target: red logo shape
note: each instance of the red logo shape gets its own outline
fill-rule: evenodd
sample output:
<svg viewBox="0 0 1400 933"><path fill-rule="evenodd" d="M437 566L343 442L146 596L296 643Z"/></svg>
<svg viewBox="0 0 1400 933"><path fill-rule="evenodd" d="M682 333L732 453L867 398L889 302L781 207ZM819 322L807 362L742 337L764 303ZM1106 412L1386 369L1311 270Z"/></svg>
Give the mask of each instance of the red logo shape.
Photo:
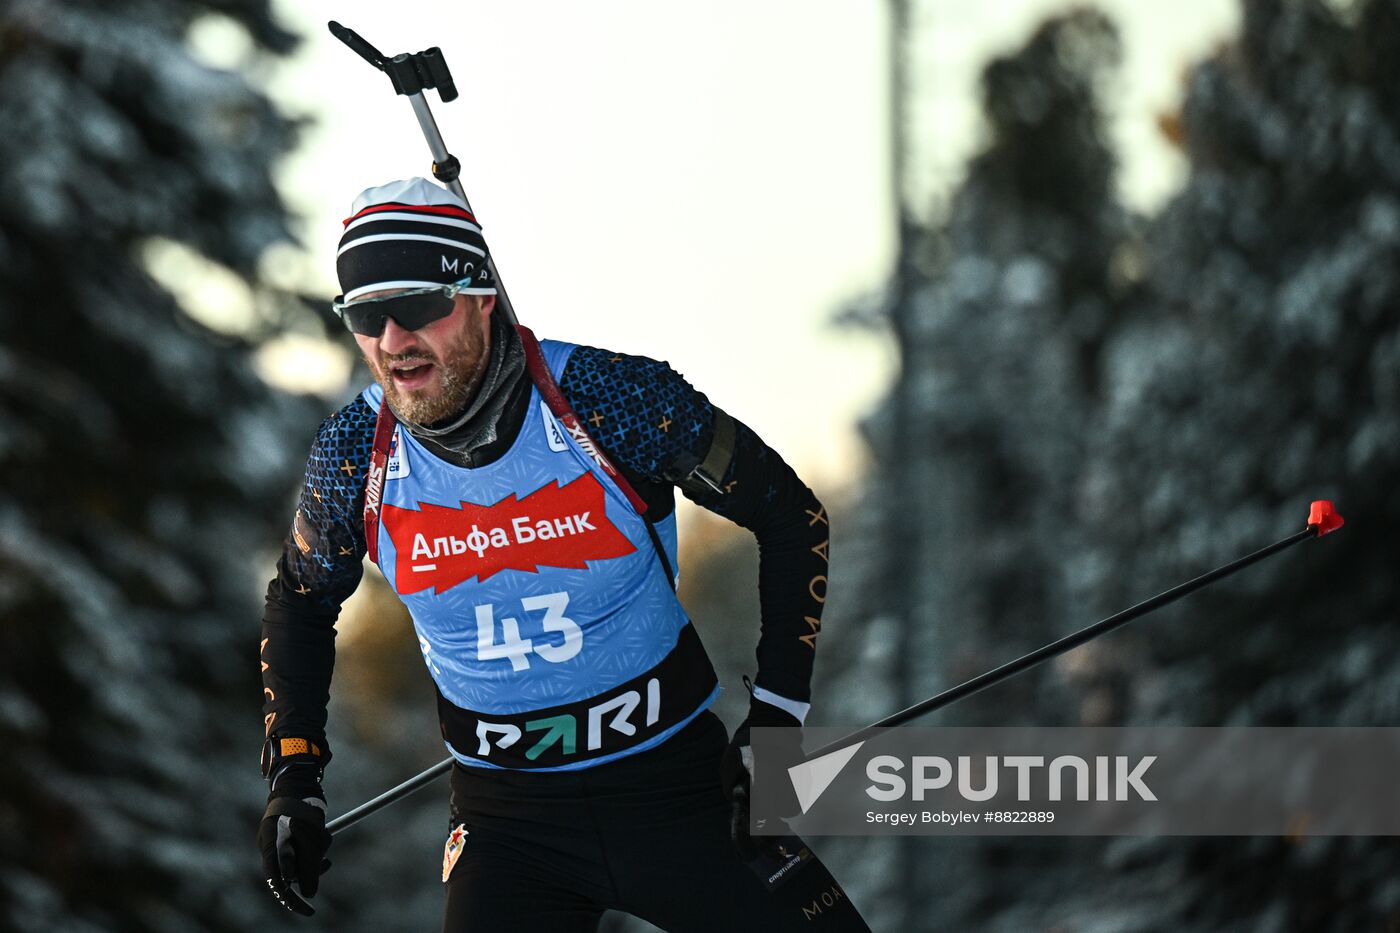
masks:
<svg viewBox="0 0 1400 933"><path fill-rule="evenodd" d="M385 504L382 519L396 550L396 588L402 596L433 587L438 594L473 577L482 581L505 569L534 572L545 566L583 570L587 561L620 557L635 552L636 546L605 517L605 489L591 471L562 486L552 482L519 500L514 493L488 507L460 501L460 508L419 502L419 511Z"/></svg>

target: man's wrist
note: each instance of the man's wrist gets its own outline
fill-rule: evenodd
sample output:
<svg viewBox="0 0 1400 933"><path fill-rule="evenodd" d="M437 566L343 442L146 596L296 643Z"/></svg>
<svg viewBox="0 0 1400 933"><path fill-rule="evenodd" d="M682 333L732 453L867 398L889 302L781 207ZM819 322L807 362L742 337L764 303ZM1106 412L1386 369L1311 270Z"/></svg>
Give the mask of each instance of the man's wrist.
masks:
<svg viewBox="0 0 1400 933"><path fill-rule="evenodd" d="M317 798L324 800L325 796L321 786L322 770L316 763L307 761L293 761L284 763L272 777L269 783L269 798L291 797L300 799Z"/></svg>
<svg viewBox="0 0 1400 933"><path fill-rule="evenodd" d="M802 726L810 709L810 703L792 699L760 686L754 685L751 694L750 719L752 720L756 711L764 720L771 718L763 707L775 709L786 714L796 721L796 725ZM791 724L792 723L765 722L761 725Z"/></svg>
<svg viewBox="0 0 1400 933"><path fill-rule="evenodd" d="M322 796L320 787L325 765L332 757L324 739L281 735L274 735L267 738L262 751L262 774L269 780L271 796Z"/></svg>

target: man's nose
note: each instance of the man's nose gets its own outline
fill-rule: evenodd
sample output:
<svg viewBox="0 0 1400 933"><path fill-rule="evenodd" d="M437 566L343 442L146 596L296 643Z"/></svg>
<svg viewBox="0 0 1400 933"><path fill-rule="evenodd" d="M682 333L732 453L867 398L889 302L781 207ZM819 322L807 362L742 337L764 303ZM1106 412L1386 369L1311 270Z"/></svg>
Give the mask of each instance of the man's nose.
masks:
<svg viewBox="0 0 1400 933"><path fill-rule="evenodd" d="M386 321L385 329L380 339L380 350L389 355L399 355L411 348L414 343L413 332L404 328L393 318L389 317Z"/></svg>

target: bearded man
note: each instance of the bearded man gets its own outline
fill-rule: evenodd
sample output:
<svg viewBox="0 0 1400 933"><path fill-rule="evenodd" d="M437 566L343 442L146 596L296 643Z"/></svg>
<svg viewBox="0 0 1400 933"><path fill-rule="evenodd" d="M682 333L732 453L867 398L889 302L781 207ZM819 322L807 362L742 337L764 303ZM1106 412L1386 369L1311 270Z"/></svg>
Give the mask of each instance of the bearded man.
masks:
<svg viewBox="0 0 1400 933"><path fill-rule="evenodd" d="M751 726L789 726L794 751L810 702L810 680L826 582L829 523L821 503L779 455L660 361L534 337L499 314L481 229L459 198L422 178L367 189L354 201L336 261L343 294L334 307L354 335L376 382L321 425L308 460L305 485L267 600L261 639L270 804L258 832L268 886L287 908L309 914L329 842L321 781L331 753L325 735L335 622L369 555L408 608L437 691L442 734L455 761L444 872L447 931L591 931L606 909L625 911L668 930L866 930L843 891L805 847L763 848L744 833ZM759 545L761 625L749 716L732 737L709 708L720 688L699 637L676 595L674 490L754 532ZM763 878L750 866L800 859L802 868Z"/></svg>

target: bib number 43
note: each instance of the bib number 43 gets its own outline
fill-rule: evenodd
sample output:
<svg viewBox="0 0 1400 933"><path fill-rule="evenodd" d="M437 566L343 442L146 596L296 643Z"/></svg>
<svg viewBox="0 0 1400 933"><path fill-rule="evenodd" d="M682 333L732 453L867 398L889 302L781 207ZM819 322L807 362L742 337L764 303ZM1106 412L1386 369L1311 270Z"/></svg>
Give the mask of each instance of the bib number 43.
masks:
<svg viewBox="0 0 1400 933"><path fill-rule="evenodd" d="M562 663L576 656L582 648L582 631L576 623L564 614L570 598L565 591L536 596L526 597L520 601L526 611L544 610L542 625L544 633L558 633L560 642L521 638L520 623L516 618L507 616L499 619L501 638L497 641L497 622L492 605L477 605L476 612L478 658L482 661L508 659L515 671L529 669L530 655L534 654L551 663Z"/></svg>

